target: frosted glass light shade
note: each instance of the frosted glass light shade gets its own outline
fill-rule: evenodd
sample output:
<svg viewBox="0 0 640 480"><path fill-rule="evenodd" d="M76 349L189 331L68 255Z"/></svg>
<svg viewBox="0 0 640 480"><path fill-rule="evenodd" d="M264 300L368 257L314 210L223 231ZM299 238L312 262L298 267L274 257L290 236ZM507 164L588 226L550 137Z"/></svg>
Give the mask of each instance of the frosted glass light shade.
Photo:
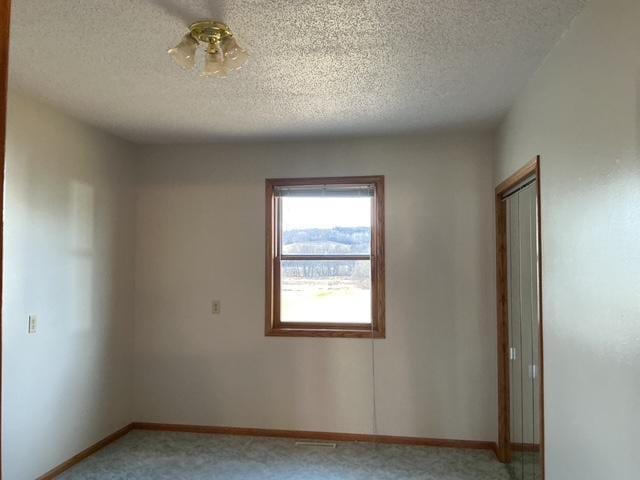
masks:
<svg viewBox="0 0 640 480"><path fill-rule="evenodd" d="M231 70L235 70L241 68L245 64L248 59L248 55L244 49L239 46L234 37L230 37L225 41L223 46L225 59L224 64L227 69Z"/></svg>
<svg viewBox="0 0 640 480"><path fill-rule="evenodd" d="M228 71L225 64L224 59L223 53L219 50L216 52L210 52L206 53L204 67L201 76L210 77L226 77Z"/></svg>
<svg viewBox="0 0 640 480"><path fill-rule="evenodd" d="M192 69L195 65L195 56L198 43L196 39L190 34L185 35L181 41L176 47L169 49L167 53L171 56L176 63L183 68L188 69Z"/></svg>

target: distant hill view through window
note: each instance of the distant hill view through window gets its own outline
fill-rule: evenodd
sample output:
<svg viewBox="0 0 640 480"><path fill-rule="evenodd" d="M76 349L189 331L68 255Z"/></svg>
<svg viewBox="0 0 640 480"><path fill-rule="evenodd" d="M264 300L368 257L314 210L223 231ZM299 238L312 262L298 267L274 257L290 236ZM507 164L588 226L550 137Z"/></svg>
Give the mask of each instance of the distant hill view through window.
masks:
<svg viewBox="0 0 640 480"><path fill-rule="evenodd" d="M296 229L283 232L283 253L294 255L336 255L369 254L371 243L371 227L341 227Z"/></svg>
<svg viewBox="0 0 640 480"><path fill-rule="evenodd" d="M314 198L294 198L283 198L283 216L281 278L281 313L283 322L362 323L371 323L371 263L369 257L371 249L371 229L370 222L371 198ZM327 256L329 259L299 259L300 256ZM362 259L340 259L339 256L364 256ZM298 256L295 260L289 260L286 256Z"/></svg>

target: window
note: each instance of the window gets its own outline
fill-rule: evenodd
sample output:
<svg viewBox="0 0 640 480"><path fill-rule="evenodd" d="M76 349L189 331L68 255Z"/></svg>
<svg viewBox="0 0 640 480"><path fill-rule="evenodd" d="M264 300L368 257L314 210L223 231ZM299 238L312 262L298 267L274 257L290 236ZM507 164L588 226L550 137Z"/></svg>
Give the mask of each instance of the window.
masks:
<svg viewBox="0 0 640 480"><path fill-rule="evenodd" d="M266 334L281 336L318 336L322 337L385 338L384 319L384 176L371 177L351 177L296 179L270 179L266 181Z"/></svg>

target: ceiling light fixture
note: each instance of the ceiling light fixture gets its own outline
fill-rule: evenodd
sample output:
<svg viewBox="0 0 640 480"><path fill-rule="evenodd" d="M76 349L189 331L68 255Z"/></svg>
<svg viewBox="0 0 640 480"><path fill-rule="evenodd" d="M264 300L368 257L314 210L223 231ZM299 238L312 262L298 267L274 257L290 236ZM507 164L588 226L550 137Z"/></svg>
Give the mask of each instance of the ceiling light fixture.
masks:
<svg viewBox="0 0 640 480"><path fill-rule="evenodd" d="M169 49L168 53L178 65L185 69L194 69L196 62L196 52L201 42L206 45L205 60L201 76L225 78L230 71L240 69L248 59L248 53L239 46L228 26L220 22L209 20L194 22L190 27L188 32L176 47Z"/></svg>

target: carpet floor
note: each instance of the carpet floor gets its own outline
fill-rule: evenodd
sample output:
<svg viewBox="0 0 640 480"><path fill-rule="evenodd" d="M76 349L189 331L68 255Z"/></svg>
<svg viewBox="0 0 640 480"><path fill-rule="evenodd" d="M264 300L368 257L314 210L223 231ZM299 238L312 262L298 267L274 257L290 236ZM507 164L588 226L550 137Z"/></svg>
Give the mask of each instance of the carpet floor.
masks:
<svg viewBox="0 0 640 480"><path fill-rule="evenodd" d="M492 452L488 451L346 442L337 444L335 448L312 446L296 446L296 440L168 432L133 431L80 463L60 476L60 480L215 480L365 480L507 480L511 477L506 467L498 462Z"/></svg>

